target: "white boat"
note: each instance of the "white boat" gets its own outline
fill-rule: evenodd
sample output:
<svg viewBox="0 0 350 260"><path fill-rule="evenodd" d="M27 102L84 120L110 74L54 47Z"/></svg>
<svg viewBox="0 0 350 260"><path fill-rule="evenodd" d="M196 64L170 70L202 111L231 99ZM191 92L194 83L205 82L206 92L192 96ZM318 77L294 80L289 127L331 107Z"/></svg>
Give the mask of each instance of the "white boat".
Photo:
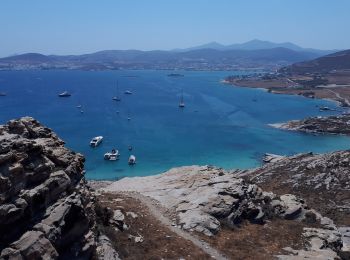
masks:
<svg viewBox="0 0 350 260"><path fill-rule="evenodd" d="M180 108L184 108L185 106L184 100L183 97L183 91L182 89L181 97L179 105Z"/></svg>
<svg viewBox="0 0 350 260"><path fill-rule="evenodd" d="M113 161L118 160L120 155L118 150L114 149L111 150L113 151L105 153L104 155L104 159L106 160Z"/></svg>
<svg viewBox="0 0 350 260"><path fill-rule="evenodd" d="M61 93L57 96L62 97L69 97L72 95L67 91L65 91Z"/></svg>
<svg viewBox="0 0 350 260"><path fill-rule="evenodd" d="M90 142L90 146L95 147L96 147L102 142L103 138L103 136L99 136L92 138L92 140Z"/></svg>
<svg viewBox="0 0 350 260"><path fill-rule="evenodd" d="M129 159L128 160L128 164L131 165L137 164L136 163L136 157L134 155L130 155Z"/></svg>
<svg viewBox="0 0 350 260"><path fill-rule="evenodd" d="M132 91L128 90L127 90L123 93L126 94L131 95L132 93Z"/></svg>
<svg viewBox="0 0 350 260"><path fill-rule="evenodd" d="M117 95L112 98L112 100L117 101L121 101L121 98L119 96L119 91L118 84L118 80L117 83Z"/></svg>

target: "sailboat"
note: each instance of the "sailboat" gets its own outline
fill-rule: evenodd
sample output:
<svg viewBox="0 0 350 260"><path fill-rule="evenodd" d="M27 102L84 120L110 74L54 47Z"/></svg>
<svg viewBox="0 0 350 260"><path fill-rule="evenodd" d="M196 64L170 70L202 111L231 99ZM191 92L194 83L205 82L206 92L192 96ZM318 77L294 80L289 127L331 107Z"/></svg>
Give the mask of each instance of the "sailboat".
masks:
<svg viewBox="0 0 350 260"><path fill-rule="evenodd" d="M121 98L119 96L119 91L118 84L118 80L117 83L117 95L112 98L112 100L117 101L121 101Z"/></svg>
<svg viewBox="0 0 350 260"><path fill-rule="evenodd" d="M183 97L183 91L182 89L181 97L179 105L180 108L184 108L185 106L184 100Z"/></svg>

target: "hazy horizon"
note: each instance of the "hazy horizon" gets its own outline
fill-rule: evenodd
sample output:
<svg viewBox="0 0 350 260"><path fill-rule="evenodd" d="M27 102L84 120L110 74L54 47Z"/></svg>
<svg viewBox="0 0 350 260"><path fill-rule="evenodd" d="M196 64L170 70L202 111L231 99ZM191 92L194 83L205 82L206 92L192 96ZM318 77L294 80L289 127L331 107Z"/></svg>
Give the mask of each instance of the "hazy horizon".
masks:
<svg viewBox="0 0 350 260"><path fill-rule="evenodd" d="M106 0L102 2L91 2L81 0L52 2L41 0L33 2L26 2L18 0L3 0L0 4L0 32L2 36L2 45L0 51L0 57L31 52L48 54L65 55L91 53L103 50L170 50L178 48L186 48L204 44L215 41L225 45L246 42L255 39L264 40L278 43L290 42L305 48L313 48L327 50L350 48L350 36L346 33L350 18L346 13L350 8L350 2L342 1L323 1L311 0L307 1L277 0L260 1L256 0L239 0L235 1L223 0L214 2L207 0L189 2L184 0L170 1L152 0L143 2L135 0L123 1Z"/></svg>

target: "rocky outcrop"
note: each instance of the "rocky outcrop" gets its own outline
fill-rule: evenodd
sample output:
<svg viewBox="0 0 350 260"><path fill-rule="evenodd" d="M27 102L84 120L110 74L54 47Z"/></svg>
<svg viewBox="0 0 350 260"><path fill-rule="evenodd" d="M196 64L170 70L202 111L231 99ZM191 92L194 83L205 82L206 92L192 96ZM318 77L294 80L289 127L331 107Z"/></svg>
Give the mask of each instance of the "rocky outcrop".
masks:
<svg viewBox="0 0 350 260"><path fill-rule="evenodd" d="M246 183L242 178L238 178L235 172L229 172L216 168L208 166L192 166L173 169L163 174L149 177L131 178L125 178L105 188L106 191L137 191L158 201L165 207L174 210L177 215L177 225L186 230L201 232L209 236L216 234L220 229L221 223L224 222L231 226L237 224L246 219L254 223L262 223L267 219L273 215L279 216L288 219L302 218L308 210L305 202L290 194L278 196L272 193L263 192L258 186Z"/></svg>
<svg viewBox="0 0 350 260"><path fill-rule="evenodd" d="M82 155L75 153L64 147L64 142L60 139L49 129L43 126L37 121L30 117L26 117L18 120L12 120L0 127L0 251L1 259L51 259L62 258L69 259L76 257L89 259L95 246L95 236L92 230L94 226L94 209L93 200L89 188L85 185L83 165L84 159Z"/></svg>
<svg viewBox="0 0 350 260"><path fill-rule="evenodd" d="M104 235L100 235L98 238L98 245L96 249L96 251L97 259L102 260L120 260L118 253L116 252L111 243L111 242L108 237Z"/></svg>
<svg viewBox="0 0 350 260"><path fill-rule="evenodd" d="M271 124L272 127L275 127L280 129L296 131L318 134L335 134L350 135L350 114L344 114L346 115L323 117L320 116L316 117L312 117L302 120L296 120L290 121L286 123L276 124Z"/></svg>
<svg viewBox="0 0 350 260"><path fill-rule="evenodd" d="M249 182L254 183L258 185L265 190L281 195L289 192L305 199L310 207L315 209L323 215L333 219L337 225L350 225L350 150L346 151L341 151L324 154L319 154L307 153L286 157L273 163L269 163L259 168L238 173Z"/></svg>
<svg viewBox="0 0 350 260"><path fill-rule="evenodd" d="M303 256L316 256L322 259L330 259L337 258L341 253L348 254L346 232L341 232L331 219L323 216L315 210L310 208L302 198L290 193L278 194L264 191L257 185L243 179L239 176L245 176L250 173L246 171L238 171L230 172L209 166L191 166L176 168L156 176L130 178L125 178L106 187L102 190L109 192L138 192L155 200L163 207L175 213L174 225L185 230L200 232L208 236L213 236L219 232L222 225L236 227L241 223L247 221L258 224L263 224L276 218L294 221L300 221L304 227L304 231L300 240L305 241L305 248L301 250L286 248L286 254L278 256L282 259L299 259ZM266 165L273 165L289 158L277 157L279 159ZM121 217L119 213L114 216Z"/></svg>

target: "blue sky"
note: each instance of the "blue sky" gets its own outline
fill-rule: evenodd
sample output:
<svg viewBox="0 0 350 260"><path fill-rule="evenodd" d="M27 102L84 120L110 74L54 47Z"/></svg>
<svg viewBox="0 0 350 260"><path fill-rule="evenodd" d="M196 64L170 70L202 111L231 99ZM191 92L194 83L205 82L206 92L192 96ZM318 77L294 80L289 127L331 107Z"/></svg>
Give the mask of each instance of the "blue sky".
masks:
<svg viewBox="0 0 350 260"><path fill-rule="evenodd" d="M107 49L140 49L144 50L159 49L168 49L188 47L214 41L227 44L244 42L253 39L267 40L277 42L284 42L289 41L305 47L310 47L324 49L343 49L350 48L350 35L349 31L350 19L350 0L344 0L98 0L59 0L55 1L43 0L0 0L0 56L5 56L17 53L36 52L47 54L76 54L87 53Z"/></svg>

